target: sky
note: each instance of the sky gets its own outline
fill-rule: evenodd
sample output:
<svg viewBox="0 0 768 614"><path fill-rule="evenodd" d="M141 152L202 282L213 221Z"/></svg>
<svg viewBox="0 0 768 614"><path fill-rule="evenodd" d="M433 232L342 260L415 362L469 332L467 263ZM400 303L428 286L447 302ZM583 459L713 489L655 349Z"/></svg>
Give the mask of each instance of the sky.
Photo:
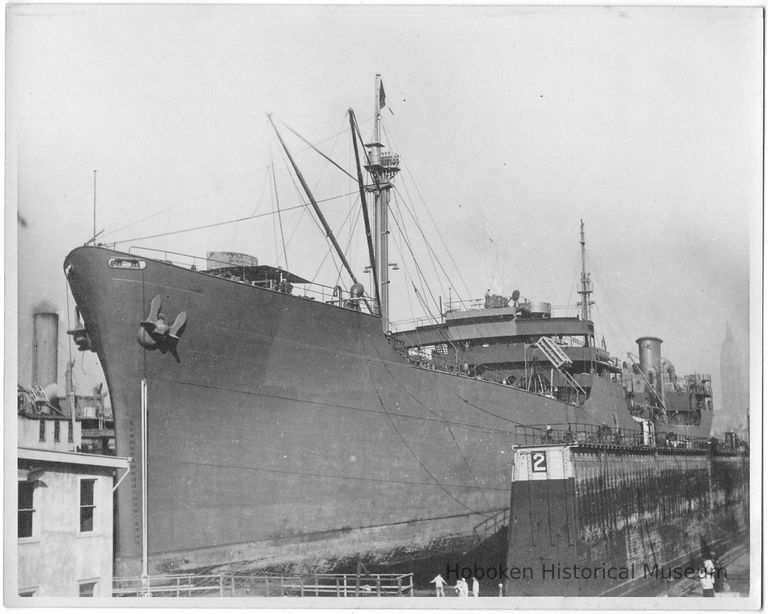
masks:
<svg viewBox="0 0 768 614"><path fill-rule="evenodd" d="M717 408L720 348L729 322L747 370L750 346L759 352L759 277L762 184L762 16L759 8L656 7L93 5L10 6L7 13L6 230L10 246L6 287L17 287L18 323L18 380L31 377L32 311L43 303L66 316L72 311L61 266L67 253L93 236L94 168L96 173L96 225L104 242L204 255L209 249L252 253L264 264L286 265L274 216L148 239L143 237L260 214L304 203L265 114L273 113L318 199L331 199L321 205L364 283L367 260L355 184L312 152L282 126L290 126L354 173L346 111L353 107L366 139L372 134L375 73L381 73L388 101L382 116L385 143L401 156L403 170L397 179L392 214L406 231L432 294L422 284L409 251L392 222L392 311L395 321L423 317L422 301L442 300L482 296L487 288L508 296L517 288L524 297L561 306L575 305L580 266L579 227L584 220L597 332L614 355L625 358L639 336L657 335L678 373L712 373ZM299 275L335 286L337 276L327 243L304 208L282 214L288 267ZM96 357L73 352L77 388L88 389L103 379ZM71 350L62 340L60 363Z"/></svg>

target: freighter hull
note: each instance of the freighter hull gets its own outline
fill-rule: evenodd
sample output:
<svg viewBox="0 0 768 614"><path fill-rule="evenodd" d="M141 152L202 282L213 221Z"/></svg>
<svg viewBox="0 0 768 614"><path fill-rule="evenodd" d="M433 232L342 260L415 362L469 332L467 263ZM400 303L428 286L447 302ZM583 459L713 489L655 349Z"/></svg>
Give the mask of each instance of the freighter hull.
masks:
<svg viewBox="0 0 768 614"><path fill-rule="evenodd" d="M117 454L134 458L133 477L118 488L117 573L136 572L141 553L141 381L146 380L148 427L148 538L151 572L249 560L256 567L303 565L326 568L336 560L358 556L384 560L466 542L475 525L508 506L511 453L518 425L571 422L639 428L627 411L621 411L622 388L599 378L584 409L508 386L413 366L381 334L379 319L365 313L231 281L144 258L145 269L109 268L108 259L127 255L100 248L74 249L65 262L68 279L91 341L105 371L115 417ZM137 339L154 297L169 322L184 310L187 319L175 347L145 350Z"/></svg>

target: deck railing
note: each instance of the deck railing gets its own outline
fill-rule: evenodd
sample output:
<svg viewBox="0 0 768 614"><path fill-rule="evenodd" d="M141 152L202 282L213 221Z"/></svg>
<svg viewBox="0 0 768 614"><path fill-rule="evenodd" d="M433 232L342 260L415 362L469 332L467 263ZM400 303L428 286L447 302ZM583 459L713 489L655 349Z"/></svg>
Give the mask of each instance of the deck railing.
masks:
<svg viewBox="0 0 768 614"><path fill-rule="evenodd" d="M119 577L113 579L113 597L230 597L320 596L331 597L382 597L413 596L414 586L412 573L403 574L383 573L376 574L249 575L245 574L192 574L154 575L149 577L147 587L143 586L142 577Z"/></svg>
<svg viewBox="0 0 768 614"><path fill-rule="evenodd" d="M212 262L223 268L232 269L236 272L238 268L247 269L247 265L233 264L229 262L200 256L196 256L167 250L162 250L138 246L130 246L127 252L135 256L143 252L149 252L154 255L146 257L191 270L205 273ZM351 297L349 291L337 286L333 287L314 282L293 285L292 295L309 300L316 300L346 308ZM373 299L367 296L359 300L359 308L368 311L367 306L373 305ZM265 284L255 282L247 285L255 285L272 291L279 292L279 288L270 288ZM235 276L232 281L246 283Z"/></svg>
<svg viewBox="0 0 768 614"><path fill-rule="evenodd" d="M559 424L515 425L514 430L516 442L523 445L552 444L572 444L635 447L640 446L650 448L683 450L687 449L699 451L707 450L718 451L729 451L733 446L712 438L692 436L663 432L652 435L639 431L586 423L563 423ZM658 426L661 430L664 426Z"/></svg>
<svg viewBox="0 0 768 614"><path fill-rule="evenodd" d="M473 298L462 300L455 299L446 303L445 308L446 313L451 312L458 312L473 311L491 308L497 308L510 307L514 304L508 297L497 295L492 295L488 297ZM578 309L578 305L554 305L548 304L550 317L566 317L570 316L574 317ZM525 304L524 300L521 304Z"/></svg>

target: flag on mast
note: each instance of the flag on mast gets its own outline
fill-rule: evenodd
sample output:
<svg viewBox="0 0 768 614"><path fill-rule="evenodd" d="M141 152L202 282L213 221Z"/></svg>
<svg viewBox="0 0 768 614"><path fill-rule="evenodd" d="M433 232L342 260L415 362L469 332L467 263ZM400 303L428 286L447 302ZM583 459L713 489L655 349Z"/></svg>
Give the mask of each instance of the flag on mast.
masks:
<svg viewBox="0 0 768 614"><path fill-rule="evenodd" d="M379 101L378 108L379 110L383 108L386 104L385 100L386 100L385 92L383 84L383 81L379 81Z"/></svg>

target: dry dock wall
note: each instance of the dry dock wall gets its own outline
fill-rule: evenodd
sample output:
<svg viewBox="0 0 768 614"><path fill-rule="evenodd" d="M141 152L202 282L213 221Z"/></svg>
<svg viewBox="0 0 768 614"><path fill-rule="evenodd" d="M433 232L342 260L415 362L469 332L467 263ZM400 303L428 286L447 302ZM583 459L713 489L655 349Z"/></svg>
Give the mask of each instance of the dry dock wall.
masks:
<svg viewBox="0 0 768 614"><path fill-rule="evenodd" d="M663 583L695 576L706 554L718 555L729 545L743 538L748 529L748 456L687 449L617 448L574 445L523 446L515 451L505 589L506 595L622 595L661 592Z"/></svg>

